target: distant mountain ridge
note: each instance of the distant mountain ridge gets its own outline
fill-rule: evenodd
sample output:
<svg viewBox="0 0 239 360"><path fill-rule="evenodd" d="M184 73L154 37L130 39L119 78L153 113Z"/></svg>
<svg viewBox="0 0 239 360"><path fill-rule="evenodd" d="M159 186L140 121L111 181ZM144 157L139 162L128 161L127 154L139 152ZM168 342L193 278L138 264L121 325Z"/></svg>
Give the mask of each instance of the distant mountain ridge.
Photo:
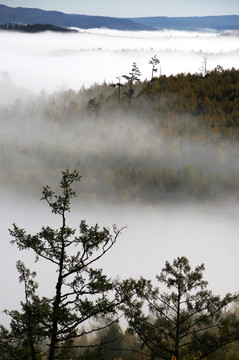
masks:
<svg viewBox="0 0 239 360"><path fill-rule="evenodd" d="M66 14L61 12L55 11L47 11L39 9L16 7L18 8L14 8L3 5L0 4L0 24L10 23L31 24L51 24L56 26L67 27L77 27L85 29L94 28L101 28L103 27L111 29L126 30L153 30L146 25L138 24L134 21L129 19L122 19L110 17L96 16L81 15L73 14Z"/></svg>
<svg viewBox="0 0 239 360"><path fill-rule="evenodd" d="M228 30L239 30L239 15L223 15L219 16L214 16L192 17L148 17L132 18L130 19L138 23L158 29L164 29L187 30L214 29L219 31Z"/></svg>
<svg viewBox="0 0 239 360"><path fill-rule="evenodd" d="M94 16L75 14L67 14L56 11L47 11L39 9L19 7L15 8L0 4L0 24L12 23L23 24L50 24L62 27L78 27L83 29L96 28L105 28L121 30L130 30L134 31L145 30L166 29L181 30L190 30L188 31L207 29L213 29L218 31L229 30L239 30L239 15L210 16L200 17L150 17L124 18L98 16Z"/></svg>

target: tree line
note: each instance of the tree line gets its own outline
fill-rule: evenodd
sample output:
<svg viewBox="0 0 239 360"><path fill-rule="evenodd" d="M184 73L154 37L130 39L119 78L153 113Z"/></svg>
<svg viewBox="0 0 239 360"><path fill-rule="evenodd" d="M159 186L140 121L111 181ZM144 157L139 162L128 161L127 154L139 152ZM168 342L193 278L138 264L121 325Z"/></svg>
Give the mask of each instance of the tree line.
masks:
<svg viewBox="0 0 239 360"><path fill-rule="evenodd" d="M37 24L39 23L33 24L25 24L11 23L7 23L5 24L0 24L0 30L15 31L29 33L35 33L47 31L62 32L77 32L77 30L62 27L50 24Z"/></svg>
<svg viewBox="0 0 239 360"><path fill-rule="evenodd" d="M16 263L19 274L19 280L23 285L25 298L21 303L21 310L5 310L11 320L9 329L0 326L0 360L16 359L20 360L63 359L85 360L90 359L115 359L118 352L118 358L127 359L155 359L176 360L204 359L222 348L239 340L239 320L237 311L225 311L229 305L238 301L238 293L228 294L222 298L208 290L208 283L203 279L204 264L192 268L187 257L177 257L171 264L167 261L161 273L155 277L161 287L156 286L150 279L110 279L96 263L113 247L123 230L113 226L113 232L106 228L100 229L98 225L88 226L83 219L80 223L78 230L69 226L67 215L70 211L72 202L76 195L74 187L81 179L79 172L66 170L62 172L58 193L48 185L43 188L42 198L48 205L52 213L60 219L60 227L55 229L47 225L42 227L40 231L33 235L14 224L9 231L12 238L11 243L17 246L19 250L28 250L32 252L36 261L51 263L56 270L56 281L53 287L55 294L51 297L42 297L37 294L38 284L35 279L36 273L27 268L21 260ZM118 325L119 320L123 315L128 322L128 331L123 335ZM238 359L238 352L233 359ZM162 291L162 284L166 290Z"/></svg>
<svg viewBox="0 0 239 360"><path fill-rule="evenodd" d="M130 71L128 75L122 75L127 81L128 86L128 90L123 93L128 99L128 106L130 109L131 105L132 99L134 92L134 83L140 82L140 77L141 73L136 63L137 62L133 62L131 71ZM152 72L151 81L152 81L154 77L154 73L158 71L157 67L160 62L160 61L157 56L157 55L152 56L148 64L152 65ZM121 98L121 87L125 86L121 82L121 76L118 77L116 77L118 81L117 83L111 83L110 86L114 87L112 88L117 88L118 98L118 103L120 106Z"/></svg>

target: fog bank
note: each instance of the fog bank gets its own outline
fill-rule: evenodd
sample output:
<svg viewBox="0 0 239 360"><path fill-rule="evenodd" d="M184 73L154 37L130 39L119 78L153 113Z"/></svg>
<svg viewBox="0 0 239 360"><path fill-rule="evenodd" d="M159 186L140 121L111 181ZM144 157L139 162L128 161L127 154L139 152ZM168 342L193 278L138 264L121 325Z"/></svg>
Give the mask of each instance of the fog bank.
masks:
<svg viewBox="0 0 239 360"><path fill-rule="evenodd" d="M175 136L168 139L157 125L129 114L115 116L107 114L105 119L98 121L94 118L83 116L78 118L66 116L61 121L61 115L55 120L45 114L47 109L50 115L56 111L58 102L62 99L60 95L46 102L41 98L35 98L30 107L28 102L19 104L13 109L13 113L5 111L0 112L1 129L0 140L1 144L0 165L1 169L0 180L1 189L13 192L16 188L28 197L36 197L40 189L47 183L53 183L57 181L62 169L78 169L82 176L81 190L80 197L103 201L130 201L156 203L160 202L160 197L153 199L154 184L149 185L143 193L127 198L127 192L130 186L130 181L124 182L127 178L127 172L141 176L143 184L166 169L170 171L183 172L180 176L185 178L183 185L186 189L192 178L188 172L196 172L194 176L200 176L203 183L205 177L215 184L211 188L219 186L217 190L219 198L227 195L227 189L220 188L224 182L230 189L230 179L236 176L239 168L238 144L225 139L219 141L209 137L202 141L195 139L185 139ZM201 132L207 133L207 129L200 128ZM51 100L55 106L50 109ZM132 183L137 192L136 183ZM208 198L202 201L212 201ZM232 192L228 195L233 196Z"/></svg>
<svg viewBox="0 0 239 360"><path fill-rule="evenodd" d="M11 78L12 84L38 93L43 89L50 92L60 89L70 89L79 90L82 85L88 87L94 83L110 82L114 81L116 76L127 74L134 60L142 72L142 79L150 78L151 70L148 61L155 53L160 60L161 74L169 75L179 73L198 72L204 55L208 57L208 70L213 70L218 64L225 68L237 67L239 61L238 32L215 33L211 32L159 31L151 32L133 32L102 29L91 29L89 30L81 30L77 33L61 34L49 32L36 34L13 33L1 31L0 36L1 59L0 72L7 72ZM5 96L7 100L6 89L1 91L2 103Z"/></svg>

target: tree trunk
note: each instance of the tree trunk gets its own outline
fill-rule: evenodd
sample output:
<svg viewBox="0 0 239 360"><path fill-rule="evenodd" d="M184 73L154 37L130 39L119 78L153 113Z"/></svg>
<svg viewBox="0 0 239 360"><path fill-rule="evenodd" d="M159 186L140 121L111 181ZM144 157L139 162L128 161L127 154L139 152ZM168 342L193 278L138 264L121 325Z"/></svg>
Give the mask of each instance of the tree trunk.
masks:
<svg viewBox="0 0 239 360"><path fill-rule="evenodd" d="M129 109L131 105L132 90L132 87L133 85L131 80L130 82L130 86L129 90L128 103Z"/></svg>
<svg viewBox="0 0 239 360"><path fill-rule="evenodd" d="M61 302L61 291L63 278L62 278L64 259L65 246L64 239L65 219L64 212L63 210L62 218L61 239L61 253L59 265L59 274L57 283L56 288L56 295L53 306L53 316L51 333L51 337L49 353L48 360L54 360L57 340L58 324L58 316L59 318L58 312L59 306Z"/></svg>
<svg viewBox="0 0 239 360"><path fill-rule="evenodd" d="M121 84L119 82L118 89L118 105L120 105L120 101L121 91L120 86L121 88Z"/></svg>
<svg viewBox="0 0 239 360"><path fill-rule="evenodd" d="M177 307L177 311L176 328L175 345L175 360L179 360L179 337L180 315L180 309L181 293L181 289L179 284L178 286L178 294Z"/></svg>
<svg viewBox="0 0 239 360"><path fill-rule="evenodd" d="M57 341L58 319L58 315L57 314L59 307L61 299L61 295L62 279L62 273L59 274L57 285L56 288L56 295L55 300L53 306L53 319L52 324L51 337L49 355L48 360L54 360L56 343Z"/></svg>

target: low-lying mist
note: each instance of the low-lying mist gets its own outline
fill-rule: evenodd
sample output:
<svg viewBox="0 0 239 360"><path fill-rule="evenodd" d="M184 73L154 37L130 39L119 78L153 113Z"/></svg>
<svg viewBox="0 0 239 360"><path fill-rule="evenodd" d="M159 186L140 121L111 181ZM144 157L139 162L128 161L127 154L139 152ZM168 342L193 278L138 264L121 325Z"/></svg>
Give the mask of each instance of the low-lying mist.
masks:
<svg viewBox="0 0 239 360"><path fill-rule="evenodd" d="M0 32L0 39L1 57L0 72L7 72L11 79L12 85L34 91L39 92L43 89L50 92L60 89L70 89L79 90L82 85L88 87L95 82L99 83L115 81L115 77L128 73L133 61L137 62L142 74L142 79L150 78L151 69L148 63L152 55L156 54L160 60L161 74L169 75L184 72L198 73L204 55L208 57L208 70L215 68L218 64L225 68L236 67L239 59L238 40L238 32L217 33L213 32L158 31L152 32L133 32L102 29L94 29L92 30L81 30L77 33L61 34L48 32L37 34L28 34ZM1 102L9 101L6 90L0 90ZM15 90L18 96L23 89Z"/></svg>
<svg viewBox="0 0 239 360"><path fill-rule="evenodd" d="M212 137L202 141L196 138L168 137L153 123L143 118L137 118L129 113L111 114L105 114L105 118L97 119L87 116L87 109L85 116L78 118L67 116L65 120L55 120L51 117L43 117L45 109L39 97L35 107L30 108L24 107L24 103L19 103L19 108L15 109L13 114L4 110L0 114L2 127L0 137L1 147L0 164L1 168L0 181L1 188L13 191L17 188L29 195L34 194L46 183L56 181L62 169L78 169L82 173L81 198L94 199L103 202L125 201L155 203L163 199L160 197L152 201L154 194L154 184L149 182L156 176L168 176L168 182L172 181L172 175L179 177L183 188L187 190L188 182L192 181L201 176L200 182L207 181L215 184L208 184L221 200L228 189L220 189L225 181L236 176L239 168L238 145L228 139L217 141ZM137 183L141 184L141 189L137 188ZM175 194L175 199L182 199ZM183 190L182 197L187 195ZM204 202L209 201L206 196Z"/></svg>

